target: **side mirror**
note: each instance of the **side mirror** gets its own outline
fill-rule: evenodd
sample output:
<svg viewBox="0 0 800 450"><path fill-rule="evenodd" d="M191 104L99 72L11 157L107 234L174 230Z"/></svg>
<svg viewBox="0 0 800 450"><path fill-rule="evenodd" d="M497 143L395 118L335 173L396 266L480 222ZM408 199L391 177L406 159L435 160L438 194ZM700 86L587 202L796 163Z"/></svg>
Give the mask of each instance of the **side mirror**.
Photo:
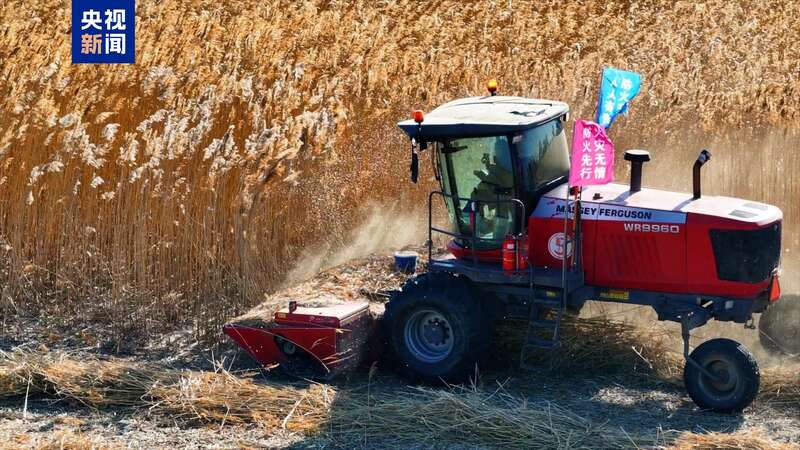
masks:
<svg viewBox="0 0 800 450"><path fill-rule="evenodd" d="M417 183L418 179L419 169L419 164L418 151L424 151L428 146L428 142L424 140L417 141L416 139L412 139L412 143L411 150L412 155L410 167L411 179L412 183Z"/></svg>
<svg viewBox="0 0 800 450"><path fill-rule="evenodd" d="M416 184L418 180L419 168L419 161L417 152L412 148L412 154L410 168L411 177L411 181Z"/></svg>

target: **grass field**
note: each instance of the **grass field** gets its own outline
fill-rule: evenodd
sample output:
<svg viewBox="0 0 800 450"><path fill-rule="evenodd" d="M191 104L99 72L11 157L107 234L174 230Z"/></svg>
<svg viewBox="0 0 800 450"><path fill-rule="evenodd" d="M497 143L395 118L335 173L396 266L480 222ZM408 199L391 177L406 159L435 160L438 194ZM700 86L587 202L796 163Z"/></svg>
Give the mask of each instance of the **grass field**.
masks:
<svg viewBox="0 0 800 450"><path fill-rule="evenodd" d="M407 144L393 124L414 108L428 109L454 97L482 94L485 79L498 77L501 92L569 101L575 117L592 117L600 67L611 65L638 71L645 77L642 93L611 132L619 150L639 146L653 150L655 161L645 169L645 185L688 190L690 165L700 145L710 147L716 158L706 170L708 191L769 201L785 209L785 247L799 253L800 192L797 123L800 107L799 3L777 1L709 2L401 1L167 1L137 3L137 64L130 66L74 66L70 64L70 2L54 0L8 0L0 4L0 276L2 317L39 312L60 320L111 324L120 336L151 334L191 322L199 336L217 335L220 324L278 287L301 258L323 264L348 244L351 233L378 211L415 218L432 183L425 164L421 186L407 183ZM796 266L794 252L784 260Z"/></svg>

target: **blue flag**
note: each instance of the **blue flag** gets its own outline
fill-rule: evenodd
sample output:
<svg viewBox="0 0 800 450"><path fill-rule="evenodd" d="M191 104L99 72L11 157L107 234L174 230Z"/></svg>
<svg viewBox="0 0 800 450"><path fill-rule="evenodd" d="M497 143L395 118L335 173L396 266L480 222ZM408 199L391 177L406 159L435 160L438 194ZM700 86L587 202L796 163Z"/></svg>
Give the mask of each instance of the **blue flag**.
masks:
<svg viewBox="0 0 800 450"><path fill-rule="evenodd" d="M605 68L603 71L600 92L600 97L597 110L596 122L606 128L609 128L618 114L627 111L628 104L633 97L637 95L640 89L641 81L641 76L637 73L611 68Z"/></svg>

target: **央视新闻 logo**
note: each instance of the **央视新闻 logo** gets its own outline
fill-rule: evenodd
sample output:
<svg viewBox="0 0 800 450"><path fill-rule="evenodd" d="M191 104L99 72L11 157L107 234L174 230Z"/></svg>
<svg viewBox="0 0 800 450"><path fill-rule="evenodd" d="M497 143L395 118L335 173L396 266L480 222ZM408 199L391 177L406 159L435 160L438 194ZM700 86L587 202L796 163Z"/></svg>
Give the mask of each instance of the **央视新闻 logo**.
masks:
<svg viewBox="0 0 800 450"><path fill-rule="evenodd" d="M132 64L135 60L135 7L134 0L72 0L72 64L91 63L113 63Z"/></svg>

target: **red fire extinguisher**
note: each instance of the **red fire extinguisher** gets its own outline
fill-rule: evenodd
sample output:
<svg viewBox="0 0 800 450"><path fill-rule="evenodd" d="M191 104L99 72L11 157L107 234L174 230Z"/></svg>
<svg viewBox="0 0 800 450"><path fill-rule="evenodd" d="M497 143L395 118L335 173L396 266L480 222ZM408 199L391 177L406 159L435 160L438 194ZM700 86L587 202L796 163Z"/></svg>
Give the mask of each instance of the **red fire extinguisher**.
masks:
<svg viewBox="0 0 800 450"><path fill-rule="evenodd" d="M504 240L502 248L502 253L503 271L512 272L528 269L527 255L528 251L528 243L525 236L515 236L511 234L507 234Z"/></svg>
<svg viewBox="0 0 800 450"><path fill-rule="evenodd" d="M528 269L528 263L529 243L527 235L523 235L518 237L517 252L517 264L518 270L524 270Z"/></svg>
<svg viewBox="0 0 800 450"><path fill-rule="evenodd" d="M503 243L502 250L502 256L503 270L507 272L511 272L516 270L517 258L517 244L516 240L514 236L508 233L505 238Z"/></svg>

